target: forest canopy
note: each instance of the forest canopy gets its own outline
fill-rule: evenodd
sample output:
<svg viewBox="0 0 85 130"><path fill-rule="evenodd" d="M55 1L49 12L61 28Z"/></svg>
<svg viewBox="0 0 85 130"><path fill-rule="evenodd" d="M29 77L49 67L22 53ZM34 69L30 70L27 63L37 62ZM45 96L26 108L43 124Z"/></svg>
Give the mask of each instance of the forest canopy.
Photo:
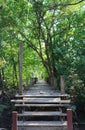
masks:
<svg viewBox="0 0 85 130"><path fill-rule="evenodd" d="M19 76L19 45L22 41L23 45L23 71L22 75L23 79L23 85L25 84L25 80L28 78L35 76L39 77L43 74L44 74L44 78L50 77L54 77L58 78L60 75L64 75L68 77L68 75L70 75L74 73L78 74L78 77L83 83L85 87L85 16L85 1L83 0L28 0L0 0L0 70L2 74L2 77L8 87L13 86L18 86L19 79L18 74Z"/></svg>

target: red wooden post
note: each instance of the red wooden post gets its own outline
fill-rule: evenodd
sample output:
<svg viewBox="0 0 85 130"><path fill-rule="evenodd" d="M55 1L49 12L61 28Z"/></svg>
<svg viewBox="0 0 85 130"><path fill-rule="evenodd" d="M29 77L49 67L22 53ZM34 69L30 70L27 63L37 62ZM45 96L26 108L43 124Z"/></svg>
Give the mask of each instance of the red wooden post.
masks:
<svg viewBox="0 0 85 130"><path fill-rule="evenodd" d="M72 117L72 110L71 109L67 109L67 130L73 130L73 126Z"/></svg>
<svg viewBox="0 0 85 130"><path fill-rule="evenodd" d="M12 113L12 130L17 130L17 113L18 112L14 111Z"/></svg>

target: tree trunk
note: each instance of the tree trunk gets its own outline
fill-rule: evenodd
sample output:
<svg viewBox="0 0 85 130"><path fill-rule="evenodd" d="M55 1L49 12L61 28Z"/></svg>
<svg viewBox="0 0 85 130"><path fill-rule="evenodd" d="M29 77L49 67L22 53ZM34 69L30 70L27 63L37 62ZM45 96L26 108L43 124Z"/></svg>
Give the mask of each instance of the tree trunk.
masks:
<svg viewBox="0 0 85 130"><path fill-rule="evenodd" d="M19 54L19 94L22 94L23 91L22 86L23 88L22 83L22 59L23 55L22 57L23 53L23 44L24 43L20 42L20 46L18 47L20 47Z"/></svg>

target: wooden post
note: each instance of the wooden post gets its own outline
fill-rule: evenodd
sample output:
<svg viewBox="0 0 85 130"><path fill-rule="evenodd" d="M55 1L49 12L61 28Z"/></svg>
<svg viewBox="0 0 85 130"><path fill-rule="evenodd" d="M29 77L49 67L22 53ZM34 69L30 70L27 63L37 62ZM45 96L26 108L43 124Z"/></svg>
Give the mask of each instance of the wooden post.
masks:
<svg viewBox="0 0 85 130"><path fill-rule="evenodd" d="M20 47L19 54L19 94L22 94L23 91L22 86L22 59L23 55L22 57L23 53L22 55L23 51L23 43L21 41L20 44L19 49Z"/></svg>
<svg viewBox="0 0 85 130"><path fill-rule="evenodd" d="M61 93L61 94L65 94L65 81L64 76L61 76L60 79Z"/></svg>
<svg viewBox="0 0 85 130"><path fill-rule="evenodd" d="M14 111L12 113L12 130L17 130L17 113L18 112Z"/></svg>
<svg viewBox="0 0 85 130"><path fill-rule="evenodd" d="M67 130L73 130L73 126L72 117L72 110L71 109L67 109Z"/></svg>
<svg viewBox="0 0 85 130"><path fill-rule="evenodd" d="M56 78L54 76L50 78L50 83L52 87L56 88L57 87Z"/></svg>
<svg viewBox="0 0 85 130"><path fill-rule="evenodd" d="M26 78L26 87L28 87L28 78Z"/></svg>

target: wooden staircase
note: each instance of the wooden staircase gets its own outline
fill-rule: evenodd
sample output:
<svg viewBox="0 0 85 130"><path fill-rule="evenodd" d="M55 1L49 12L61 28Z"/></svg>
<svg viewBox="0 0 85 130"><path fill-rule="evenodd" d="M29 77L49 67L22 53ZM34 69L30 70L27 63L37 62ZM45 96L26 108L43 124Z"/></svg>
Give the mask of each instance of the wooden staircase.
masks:
<svg viewBox="0 0 85 130"><path fill-rule="evenodd" d="M22 94L24 95L18 95L17 93L15 100L12 100L13 103L15 103L16 109L16 110L18 113L18 119L17 124L18 130L67 130L67 108L69 107L70 101L70 96L67 94L63 94L63 95L59 92L55 90L47 84L44 82L40 82L38 83L32 87L27 91Z"/></svg>

